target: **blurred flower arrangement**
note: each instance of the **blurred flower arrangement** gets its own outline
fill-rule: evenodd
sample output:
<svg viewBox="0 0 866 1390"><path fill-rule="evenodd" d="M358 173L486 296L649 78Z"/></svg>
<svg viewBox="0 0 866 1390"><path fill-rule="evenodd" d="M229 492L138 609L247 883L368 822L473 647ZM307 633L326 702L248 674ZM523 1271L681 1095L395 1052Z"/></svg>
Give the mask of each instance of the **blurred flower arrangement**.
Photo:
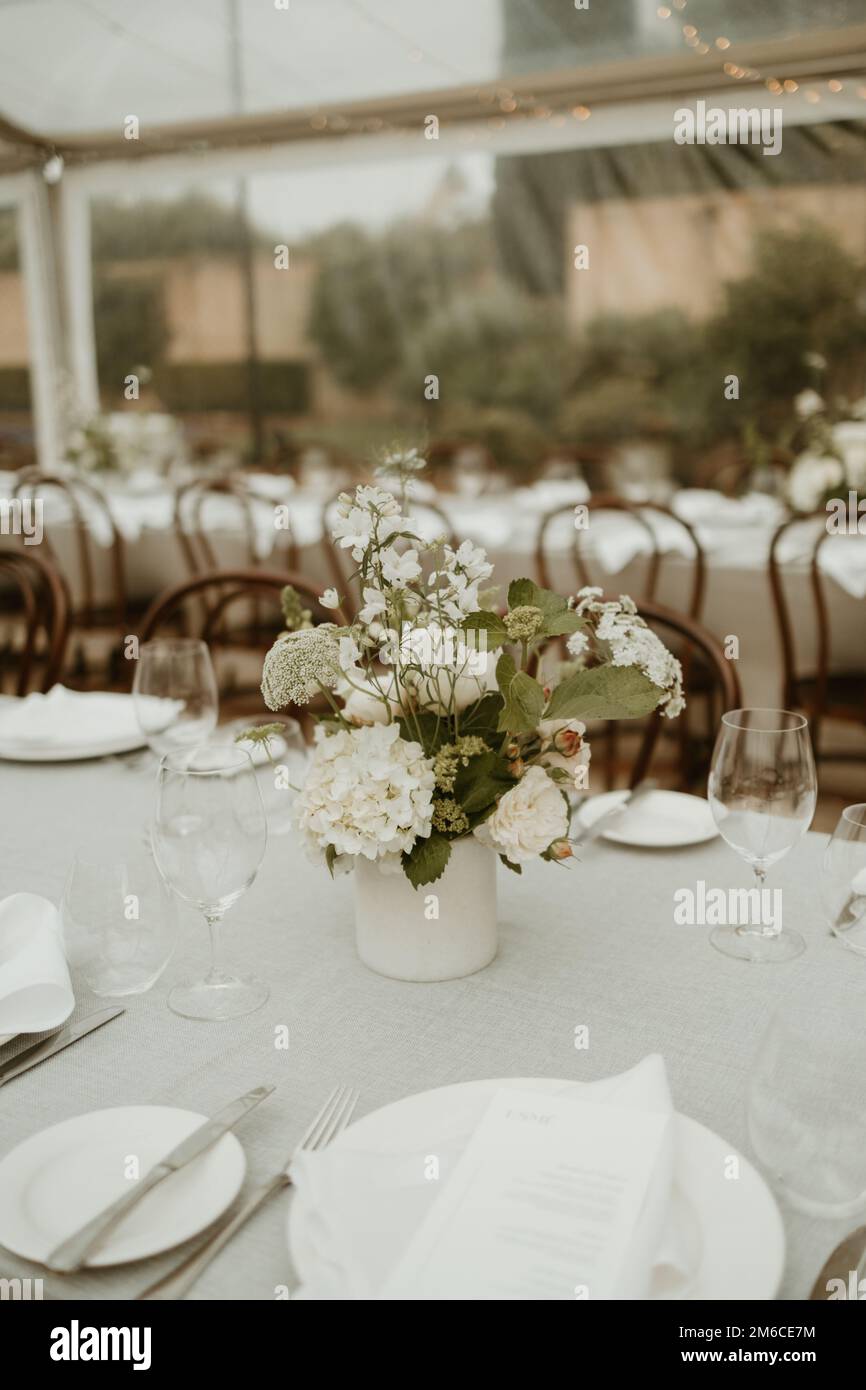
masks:
<svg viewBox="0 0 866 1390"><path fill-rule="evenodd" d="M332 536L354 561L363 604L353 624L313 623L292 589L284 595L285 628L265 658L261 690L272 711L324 696L330 709L317 726L310 770L294 809L308 851L334 873L351 868L357 855L378 863L383 871L403 871L414 887L436 881L447 868L453 841L472 834L518 873L528 859L569 859L570 793L586 788L590 755L585 720L641 717L657 709L672 718L683 708L680 665L640 618L630 598L605 603L600 590L586 589L570 600L523 578L510 583L506 611L495 612L486 586L493 571L484 551L467 540L454 549L442 539L425 544L397 496L374 483L341 496ZM532 674L540 649L552 640L565 638L570 657L552 686ZM415 450L402 459L390 455L386 469L405 488L424 464ZM341 596L329 589L320 600L325 608L338 609Z"/></svg>
<svg viewBox="0 0 866 1390"><path fill-rule="evenodd" d="M165 413L136 410L125 412L87 412L74 402L70 387L63 387L62 407L65 421L65 459L79 472L86 475L112 475L130 479L137 474L162 476L185 457L184 437L178 421ZM143 382L148 379L145 368L136 368Z"/></svg>
<svg viewBox="0 0 866 1390"><path fill-rule="evenodd" d="M794 405L798 419L797 440L798 452L786 479L786 498L794 511L807 514L825 506L832 499L841 498L847 505L849 492L858 499L866 496L866 397L855 403L839 402L831 409L815 389L806 389L795 398Z"/></svg>

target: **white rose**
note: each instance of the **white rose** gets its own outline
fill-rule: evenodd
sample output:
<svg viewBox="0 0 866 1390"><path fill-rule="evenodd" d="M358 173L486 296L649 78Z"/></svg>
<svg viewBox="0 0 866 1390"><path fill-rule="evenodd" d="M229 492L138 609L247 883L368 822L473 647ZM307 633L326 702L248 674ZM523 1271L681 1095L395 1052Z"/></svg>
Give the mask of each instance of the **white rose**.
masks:
<svg viewBox="0 0 866 1390"><path fill-rule="evenodd" d="M568 829L569 815L564 798L542 767L532 766L518 783L501 798L493 814L473 831L477 839L515 863L529 860L545 852L553 842L565 837Z"/></svg>

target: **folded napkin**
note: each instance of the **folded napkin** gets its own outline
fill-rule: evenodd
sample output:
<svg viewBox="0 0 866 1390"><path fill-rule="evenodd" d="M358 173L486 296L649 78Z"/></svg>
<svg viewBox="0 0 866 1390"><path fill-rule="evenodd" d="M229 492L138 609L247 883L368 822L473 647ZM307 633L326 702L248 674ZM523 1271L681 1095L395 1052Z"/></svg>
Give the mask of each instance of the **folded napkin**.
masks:
<svg viewBox="0 0 866 1390"><path fill-rule="evenodd" d="M75 1002L63 949L59 913L51 902L35 894L18 892L0 901L0 1035L47 1031L58 1027L71 1014Z"/></svg>
<svg viewBox="0 0 866 1390"><path fill-rule="evenodd" d="M0 707L0 738L5 743L16 743L26 746L39 746L47 749L74 746L104 745L107 741L133 739L141 733L132 696L112 693L71 691L58 684L46 694L34 693Z"/></svg>
<svg viewBox="0 0 866 1390"><path fill-rule="evenodd" d="M351 1129L341 1144L316 1152L301 1151L291 1165L297 1196L292 1223L292 1251L302 1286L294 1296L310 1300L375 1299L449 1177L487 1106L476 1099L471 1113L457 1104L453 1129L428 1135L440 1164L438 1183L423 1180L428 1149L394 1151L351 1143ZM633 1231L618 1298L682 1296L698 1263L697 1221L674 1186L675 1130L671 1123L671 1139L652 1172L640 1214ZM630 1071L599 1082L565 1084L555 1095L666 1115L675 1120L662 1057L652 1054Z"/></svg>

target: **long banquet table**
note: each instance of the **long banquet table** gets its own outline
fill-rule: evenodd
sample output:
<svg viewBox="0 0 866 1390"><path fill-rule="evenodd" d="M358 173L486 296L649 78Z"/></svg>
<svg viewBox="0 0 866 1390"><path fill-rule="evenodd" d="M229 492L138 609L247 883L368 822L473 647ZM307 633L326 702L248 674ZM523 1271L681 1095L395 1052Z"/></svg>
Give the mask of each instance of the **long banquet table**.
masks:
<svg viewBox="0 0 866 1390"><path fill-rule="evenodd" d="M261 1011L231 1024L191 1022L169 1012L164 997L178 977L205 964L205 931L193 914L184 913L177 953L152 991L126 1000L127 1014L0 1089L0 1153L59 1120L98 1108L130 1104L168 1104L210 1112L256 1084L275 1083L278 1090L237 1128L249 1160L248 1185L280 1166L333 1085L346 1082L361 1089L360 1114L423 1089L484 1077L543 1076L589 1080L620 1072L654 1050L664 1055L676 1107L748 1154L743 1101L749 1069L771 1009L789 985L811 983L815 1030L830 1026L832 987L866 983L866 962L828 938L817 902L817 872L826 837L810 834L771 877L784 891L785 921L805 933L809 949L791 965L762 969L724 958L711 948L704 928L673 925L673 891L702 878L716 887L746 885L748 870L721 841L676 851L637 851L598 841L567 867L538 865L517 876L502 871L500 886L501 951L491 967L465 980L429 985L399 983L373 975L358 962L353 945L351 878L331 879L308 863L293 836L272 837L258 880L226 919L227 961L268 979L271 999ZM76 844L110 826L137 836L152 803L153 775L117 760L57 765L0 764L0 895L31 890L58 901ZM200 1299L275 1299L295 1285L285 1239L288 1194L273 1198L219 1255L189 1296ZM0 1249L0 1277L44 1277L44 1298L131 1298L179 1259L180 1250L137 1264L65 1277L52 1275ZM788 1247L781 1298L805 1298L824 1259L854 1220L840 1223L808 1219L783 1208ZM78 1014L105 1006L76 982ZM575 1049L576 1026L589 1026L589 1049ZM279 1024L290 1029L289 1050L274 1047Z"/></svg>

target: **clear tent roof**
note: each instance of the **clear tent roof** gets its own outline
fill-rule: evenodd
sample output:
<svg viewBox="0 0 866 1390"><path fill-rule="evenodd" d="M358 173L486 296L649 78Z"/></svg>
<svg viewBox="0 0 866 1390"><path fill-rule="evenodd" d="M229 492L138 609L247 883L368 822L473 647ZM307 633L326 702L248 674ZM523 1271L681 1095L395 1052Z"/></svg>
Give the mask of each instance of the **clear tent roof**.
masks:
<svg viewBox="0 0 866 1390"><path fill-rule="evenodd" d="M30 132L66 135L117 130L129 113L152 125L220 120L241 114L337 107L342 103L505 81L518 75L549 72L638 57L717 50L721 69L725 44L787 38L866 22L866 0L668 0L589 0L585 9L564 0L331 0L147 0L0 0L0 115Z"/></svg>

